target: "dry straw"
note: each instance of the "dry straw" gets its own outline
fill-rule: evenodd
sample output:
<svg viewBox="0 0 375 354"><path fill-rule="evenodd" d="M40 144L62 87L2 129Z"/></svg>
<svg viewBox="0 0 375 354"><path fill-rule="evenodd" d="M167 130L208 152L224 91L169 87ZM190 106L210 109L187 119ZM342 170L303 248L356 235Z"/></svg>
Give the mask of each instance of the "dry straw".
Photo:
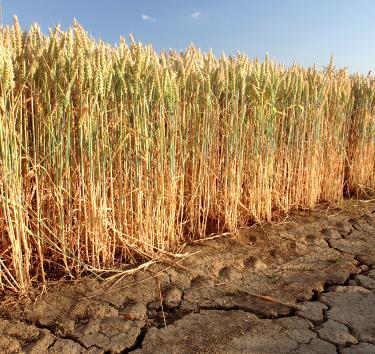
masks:
<svg viewBox="0 0 375 354"><path fill-rule="evenodd" d="M267 59L261 63L242 55L216 58L212 53L204 54L192 46L182 53L173 52L157 54L151 47L123 40L115 47L94 40L77 24L65 32L57 28L45 37L36 25L23 33L16 19L12 27L0 27L0 288L26 292L34 283L64 275L77 276L85 272L97 272L137 261L141 257L153 257L156 252L176 249L181 240L204 237L207 232L230 231L254 221L271 220L274 211L286 212L298 207L312 207L319 201L340 202L345 193L363 194L375 188L375 80L373 76L350 75L344 70L336 70L331 62L324 70L294 66L287 68Z"/></svg>

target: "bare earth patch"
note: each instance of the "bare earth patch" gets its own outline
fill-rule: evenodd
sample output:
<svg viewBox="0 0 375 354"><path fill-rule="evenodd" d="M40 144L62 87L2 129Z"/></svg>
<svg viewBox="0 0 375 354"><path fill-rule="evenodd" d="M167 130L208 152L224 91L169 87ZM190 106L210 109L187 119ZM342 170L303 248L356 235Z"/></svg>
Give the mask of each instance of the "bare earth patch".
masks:
<svg viewBox="0 0 375 354"><path fill-rule="evenodd" d="M171 353L375 353L375 202L350 201L341 209L299 212L280 224L251 227L234 234L186 245L183 251L189 256L176 260L169 258L133 275L125 277L114 284L102 283L92 278L50 286L49 290L34 301L21 302L17 305L1 307L0 326L0 353L102 353L106 352Z"/></svg>

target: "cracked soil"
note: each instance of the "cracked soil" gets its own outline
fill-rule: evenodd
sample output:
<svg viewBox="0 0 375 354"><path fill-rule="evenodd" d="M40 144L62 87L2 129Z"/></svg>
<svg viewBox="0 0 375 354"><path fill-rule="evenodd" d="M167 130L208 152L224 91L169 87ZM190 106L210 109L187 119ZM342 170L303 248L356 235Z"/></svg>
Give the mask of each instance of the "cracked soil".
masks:
<svg viewBox="0 0 375 354"><path fill-rule="evenodd" d="M0 312L0 353L179 353L261 353L364 354L375 353L375 202L347 201L342 208L318 208L313 211L298 211L284 222L251 227L218 238L187 244L182 251L187 255L176 260L169 258L120 279L115 283L101 282L94 278L86 277L74 282L67 282L50 285L47 291L35 299L1 306Z"/></svg>

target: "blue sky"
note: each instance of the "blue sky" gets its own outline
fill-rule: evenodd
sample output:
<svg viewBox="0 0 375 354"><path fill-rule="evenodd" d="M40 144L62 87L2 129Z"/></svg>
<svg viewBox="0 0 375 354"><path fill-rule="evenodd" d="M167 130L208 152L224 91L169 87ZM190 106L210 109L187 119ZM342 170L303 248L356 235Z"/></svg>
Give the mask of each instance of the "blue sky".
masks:
<svg viewBox="0 0 375 354"><path fill-rule="evenodd" d="M22 27L27 28L34 22L38 22L44 31L59 22L63 28L69 27L75 17L91 35L107 42L116 43L120 35L127 37L128 33L133 33L136 40L145 43L150 43L158 50L172 48L182 50L191 42L205 51L212 48L215 54L219 54L223 51L230 55L240 51L252 57L264 58L267 51L271 58L289 65L295 60L305 66L315 63L319 66L327 64L331 53L335 54L335 62L338 67L347 66L351 72L359 71L366 73L370 70L375 71L375 0L234 0L230 1L218 0L105 0L1 0L3 24L11 24L14 13L18 16Z"/></svg>

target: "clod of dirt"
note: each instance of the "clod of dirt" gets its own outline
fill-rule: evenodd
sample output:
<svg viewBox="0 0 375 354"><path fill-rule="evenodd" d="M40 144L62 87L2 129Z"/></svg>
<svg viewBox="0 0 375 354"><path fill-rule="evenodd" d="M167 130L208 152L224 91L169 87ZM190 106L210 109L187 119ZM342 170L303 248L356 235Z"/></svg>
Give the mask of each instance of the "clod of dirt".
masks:
<svg viewBox="0 0 375 354"><path fill-rule="evenodd" d="M140 354L155 353L187 354L199 352L212 353L231 353L235 354L244 353L265 353L269 354L290 353L319 353L336 354L336 349L333 345L318 339L316 334L311 329L312 325L309 321L296 317L274 320L262 320L251 314L240 311L201 311L200 313L190 314L172 324L166 328L159 329L153 328L147 333L142 343L142 349L135 352ZM303 347L308 348L308 351L298 351Z"/></svg>
<svg viewBox="0 0 375 354"><path fill-rule="evenodd" d="M90 319L88 323L77 327L72 337L76 339L80 344L86 348L94 347L98 348L116 353L120 352L134 345L144 325L144 321L127 320L118 316L116 317L96 318Z"/></svg>
<svg viewBox="0 0 375 354"><path fill-rule="evenodd" d="M303 302L298 304L302 306L302 310L297 310L296 315L314 322L319 322L323 321L324 317L324 310L328 309L327 305L317 301L312 301L314 302Z"/></svg>
<svg viewBox="0 0 375 354"><path fill-rule="evenodd" d="M0 352L2 353L6 353L6 352L11 354L14 353L19 353L21 349L21 345L14 337L10 337L4 334L3 333L0 337Z"/></svg>
<svg viewBox="0 0 375 354"><path fill-rule="evenodd" d="M310 234L306 236L306 243L307 241L308 245L312 245L324 247L328 247L328 244L323 238L318 236L319 235L312 234Z"/></svg>
<svg viewBox="0 0 375 354"><path fill-rule="evenodd" d="M212 281L209 279L201 275L199 275L195 277L191 280L191 288L198 288L212 284Z"/></svg>
<svg viewBox="0 0 375 354"><path fill-rule="evenodd" d="M169 277L172 284L173 284L182 290L184 290L190 288L191 284L190 274L181 272L181 271L171 268L170 268L165 271L167 276Z"/></svg>
<svg viewBox="0 0 375 354"><path fill-rule="evenodd" d="M56 323L55 328L55 334L62 337L69 337L73 334L75 327L75 321L71 319L66 319Z"/></svg>
<svg viewBox="0 0 375 354"><path fill-rule="evenodd" d="M150 302L147 307L149 311L153 313L157 311L161 308L161 305L160 300L155 300L157 301Z"/></svg>
<svg viewBox="0 0 375 354"><path fill-rule="evenodd" d="M310 329L314 326L311 322L305 319L294 316L288 317L277 319L274 322L284 328L283 329L282 332L295 341L300 344L307 344L316 337L316 333L315 333Z"/></svg>
<svg viewBox="0 0 375 354"><path fill-rule="evenodd" d="M109 344L110 340L108 337L101 333L91 333L93 334L88 334L79 338L78 340L80 344L87 348L94 346L101 348L105 348Z"/></svg>
<svg viewBox="0 0 375 354"><path fill-rule="evenodd" d="M168 308L172 309L177 307L180 305L183 293L179 288L175 287L172 288L167 290L164 295L163 301L165 306Z"/></svg>
<svg viewBox="0 0 375 354"><path fill-rule="evenodd" d="M359 217L361 218L357 218L348 220L352 225L355 230L360 231L371 231L371 227L375 224L374 223L370 217L371 222L365 222L367 221L363 219L363 216ZM366 218L369 217L368 215Z"/></svg>
<svg viewBox="0 0 375 354"><path fill-rule="evenodd" d="M330 240L331 247L333 247L337 250L345 253L355 255L357 260L361 263L368 265L372 265L375 260L375 238L371 236L375 230L365 222L367 228L371 229L368 231L362 231L363 227L361 230L355 230L348 235L343 239L336 239ZM355 219L359 222L360 220Z"/></svg>
<svg viewBox="0 0 375 354"><path fill-rule="evenodd" d="M84 352L84 348L82 346L75 342L69 339L58 339L49 350L48 352L52 354L59 354L63 353L76 354L80 354Z"/></svg>
<svg viewBox="0 0 375 354"><path fill-rule="evenodd" d="M48 349L53 343L55 339L53 335L51 334L49 330L45 329L41 329L39 337L37 341L29 343L22 348L22 351L28 354L36 354L45 353L49 350Z"/></svg>
<svg viewBox="0 0 375 354"><path fill-rule="evenodd" d="M227 267L223 267L219 272L219 277L220 277L230 282L237 281L235 280L240 280L242 277L241 272L237 269L235 267L225 266Z"/></svg>
<svg viewBox="0 0 375 354"><path fill-rule="evenodd" d="M332 342L340 346L345 346L351 344L357 344L358 340L350 334L347 327L333 320L329 319L327 322L323 323L321 327L317 331L320 338L329 342Z"/></svg>
<svg viewBox="0 0 375 354"><path fill-rule="evenodd" d="M310 343L301 345L297 350L290 352L293 354L337 354L336 346L323 340L318 338L314 338Z"/></svg>
<svg viewBox="0 0 375 354"><path fill-rule="evenodd" d="M71 318L92 318L90 317L97 318L114 316L118 316L118 310L110 305L106 303L91 299L83 299L72 306L70 314Z"/></svg>
<svg viewBox="0 0 375 354"><path fill-rule="evenodd" d="M39 338L40 334L39 329L32 325L27 324L16 320L8 320L0 318L0 353L18 353L21 349L24 344L29 342L33 342Z"/></svg>
<svg viewBox="0 0 375 354"><path fill-rule="evenodd" d="M344 293L354 293L371 294L371 292L370 290L360 286L356 285L352 286L354 285L340 286L342 285L338 286L332 286L327 289L329 291L327 292ZM319 301L323 301L324 303L324 296L325 294L320 295L322 296Z"/></svg>
<svg viewBox="0 0 375 354"><path fill-rule="evenodd" d="M343 348L341 351L342 354L374 354L375 352L375 345L374 345L367 343L360 343L360 344L348 347L349 348Z"/></svg>
<svg viewBox="0 0 375 354"><path fill-rule="evenodd" d="M357 284L363 287L371 290L375 290L375 279L372 278L364 275L358 275L354 278Z"/></svg>
<svg viewBox="0 0 375 354"><path fill-rule="evenodd" d="M13 337L17 339L22 342L27 341L34 340L39 337L39 329L32 325L28 325L25 323L15 320L6 320L0 318L0 333L8 335Z"/></svg>
<svg viewBox="0 0 375 354"><path fill-rule="evenodd" d="M375 266L375 253L371 253L373 254L361 254L356 257L359 262L368 266Z"/></svg>
<svg viewBox="0 0 375 354"><path fill-rule="evenodd" d="M353 229L352 225L349 221L345 220L342 221L337 223L336 222L336 227L339 233L343 236L345 236L349 234Z"/></svg>
<svg viewBox="0 0 375 354"><path fill-rule="evenodd" d="M254 256L249 256L244 262L244 267L250 269L258 270L267 268L267 265L262 262L258 257ZM276 251L274 251L274 253L273 257L276 257ZM271 255L272 257L272 254Z"/></svg>
<svg viewBox="0 0 375 354"><path fill-rule="evenodd" d="M341 235L338 230L331 228L323 228L321 231L325 239L333 240L334 239L341 239Z"/></svg>
<svg viewBox="0 0 375 354"><path fill-rule="evenodd" d="M326 314L328 318L345 325L351 329L351 334L361 341L371 342L375 342L375 296L374 292L368 290L360 287L343 286L335 288L335 291L322 294L319 298L320 301L328 305L329 309Z"/></svg>
<svg viewBox="0 0 375 354"><path fill-rule="evenodd" d="M147 310L146 306L142 303L135 303L137 304L132 304L127 306L120 314L125 318L131 320L143 320L147 318Z"/></svg>

